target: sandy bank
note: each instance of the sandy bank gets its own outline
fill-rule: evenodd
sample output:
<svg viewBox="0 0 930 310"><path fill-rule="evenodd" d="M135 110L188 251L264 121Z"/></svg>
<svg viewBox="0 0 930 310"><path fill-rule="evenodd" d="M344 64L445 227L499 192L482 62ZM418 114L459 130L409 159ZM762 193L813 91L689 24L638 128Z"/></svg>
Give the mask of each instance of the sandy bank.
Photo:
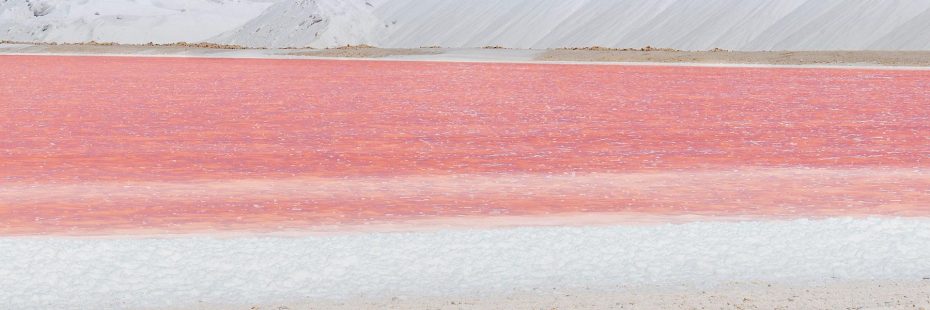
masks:
<svg viewBox="0 0 930 310"><path fill-rule="evenodd" d="M682 63L735 64L803 65L870 65L893 66L930 66L930 52L924 51L773 51L747 52L721 51L665 51L661 50L651 51L595 50L547 50L535 59L545 61L582 61L605 62L637 62Z"/></svg>
<svg viewBox="0 0 930 310"><path fill-rule="evenodd" d="M773 51L751 52L717 51L632 50L592 49L556 49L544 50L522 49L456 48L427 47L423 48L374 48L358 47L323 49L301 48L276 49L226 48L171 45L65 44L52 45L46 44L0 43L0 54L99 55L178 56L203 57L258 58L337 58L442 61L485 61L611 63L624 62L628 63L733 64L800 66L885 66L930 67L930 51Z"/></svg>
<svg viewBox="0 0 930 310"><path fill-rule="evenodd" d="M332 309L722 309L930 309L930 280L917 281L849 281L820 284L797 285L759 282L743 282L729 283L713 287L682 286L666 287L618 287L612 290L562 290L550 288L537 288L531 293L521 293L490 297L447 297L413 298L401 296L383 299L369 299L361 298L347 301L309 302L300 302L284 305L254 305L259 309ZM215 309L208 305L193 309Z"/></svg>

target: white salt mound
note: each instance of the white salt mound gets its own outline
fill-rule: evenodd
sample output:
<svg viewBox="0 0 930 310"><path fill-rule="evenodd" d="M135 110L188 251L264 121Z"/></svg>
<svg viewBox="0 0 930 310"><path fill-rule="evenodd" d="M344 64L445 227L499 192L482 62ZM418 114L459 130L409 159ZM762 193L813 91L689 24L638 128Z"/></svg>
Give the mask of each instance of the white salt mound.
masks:
<svg viewBox="0 0 930 310"><path fill-rule="evenodd" d="M701 222L678 225L597 227L554 227L401 233L365 233L329 236L286 237L282 236L238 237L182 236L162 238L118 237L96 238L40 237L0 237L0 308L19 309L181 308L203 304L239 306L285 302L402 296L487 296L532 290L536 288L571 290L609 288L619 285L711 285L733 281L763 281L782 283L876 280L918 280L930 276L930 219L828 219L812 220L740 222Z"/></svg>
<svg viewBox="0 0 930 310"><path fill-rule="evenodd" d="M200 42L259 17L273 3L251 0L0 0L0 40L35 42L79 43L92 41L139 44L148 43Z"/></svg>
<svg viewBox="0 0 930 310"><path fill-rule="evenodd" d="M201 41L257 47L328 47L365 44L383 47L413 48L425 46L460 47L502 46L516 48L546 48L595 46L616 47L638 47L649 46L693 50L720 48L736 50L930 50L930 1L920 0L871 1L867 0L649 0L574 0L472 0L71 0L0 0L0 30L0 39L17 41L78 42L90 41L127 43Z"/></svg>

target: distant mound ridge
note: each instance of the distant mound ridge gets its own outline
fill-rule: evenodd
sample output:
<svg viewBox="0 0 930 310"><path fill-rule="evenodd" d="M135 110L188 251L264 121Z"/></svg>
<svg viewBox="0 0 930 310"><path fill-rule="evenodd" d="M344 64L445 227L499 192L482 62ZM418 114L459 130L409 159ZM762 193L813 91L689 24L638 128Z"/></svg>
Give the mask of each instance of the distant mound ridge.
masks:
<svg viewBox="0 0 930 310"><path fill-rule="evenodd" d="M0 40L48 42L102 42L135 43L207 42L255 47L330 47L365 44L382 47L411 48L426 46L457 47L557 48L598 46L609 48L651 46L684 50L707 50L715 48L740 51L771 50L930 50L930 0L867 1L863 0L649 0L581 0L575 1L553 0L464 1L458 0L87 0L0 0Z"/></svg>

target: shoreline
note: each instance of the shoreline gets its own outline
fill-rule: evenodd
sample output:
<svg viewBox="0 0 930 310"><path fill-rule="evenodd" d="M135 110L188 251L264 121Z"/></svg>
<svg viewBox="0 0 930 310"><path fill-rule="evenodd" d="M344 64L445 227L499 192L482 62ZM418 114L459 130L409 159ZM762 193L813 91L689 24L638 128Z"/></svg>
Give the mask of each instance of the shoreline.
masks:
<svg viewBox="0 0 930 310"><path fill-rule="evenodd" d="M528 174L334 178L228 179L177 182L159 181L131 181L83 182L71 184L7 183L0 191L0 203L15 206L0 215L10 226L0 228L0 235L63 235L86 236L114 234L144 235L165 232L169 234L208 233L261 233L277 231L285 235L413 231L473 228L504 228L518 226L573 226L683 223L699 221L726 221L840 217L925 217L927 197L917 192L927 182L925 169L782 169L744 167L735 171L673 171L617 174L605 173L568 175ZM386 207L361 214L346 206L378 205ZM883 185L885 192L862 195L858 189ZM33 212L30 206L42 206L43 212ZM772 192L794 197L787 201ZM811 191L808 186L816 186L824 192ZM139 208L126 216L129 206ZM86 210L85 205L96 205L93 211ZM555 204L575 207L551 208ZM145 217L146 221L128 220ZM429 207L430 203L446 207Z"/></svg>
<svg viewBox="0 0 930 310"><path fill-rule="evenodd" d="M226 58L259 59L302 59L325 60L455 62L539 64L661 66L796 68L877 69L888 70L930 70L930 51L701 51L614 49L549 49L443 48L439 47L405 48L352 47L324 49L298 48L216 48L181 45L59 44L0 43L0 56L82 56L149 57Z"/></svg>
<svg viewBox="0 0 930 310"><path fill-rule="evenodd" d="M555 214L539 216L492 216L446 217L392 221L383 221L359 224L344 224L309 226L301 228L293 227L283 228L258 225L252 228L239 228L231 229L204 227L175 228L175 230L138 228L86 231L10 234L0 234L0 238L57 238L81 240L213 238L225 239L254 237L259 238L304 238L354 236L373 234L461 233L492 231L503 231L517 229L578 228L643 228L686 225L695 223L730 224L767 222L772 223L788 223L798 221L846 220L855 221L880 220L899 220L930 221L930 217L922 215L913 216L901 215L863 214L811 216L762 216L758 215L736 216L728 216L693 214L653 214L626 212L612 212L608 213L587 213Z"/></svg>

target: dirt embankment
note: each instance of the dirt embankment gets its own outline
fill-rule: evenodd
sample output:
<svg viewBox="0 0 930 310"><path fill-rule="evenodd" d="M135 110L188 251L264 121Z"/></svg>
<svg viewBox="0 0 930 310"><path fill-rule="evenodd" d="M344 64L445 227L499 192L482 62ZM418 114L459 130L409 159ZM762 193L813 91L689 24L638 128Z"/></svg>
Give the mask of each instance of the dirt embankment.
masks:
<svg viewBox="0 0 930 310"><path fill-rule="evenodd" d="M182 42L166 44L157 44L153 43L143 44L120 44L105 42L65 43L42 43L28 42L0 41L0 45L5 44L9 46L5 47L0 46L0 54L7 53L63 54L116 54L139 55L176 55L193 53L207 55L237 51L247 51L252 49L235 45L224 45L208 43L190 43Z"/></svg>
<svg viewBox="0 0 930 310"><path fill-rule="evenodd" d="M467 49L453 49L434 46L415 48L382 48L365 45L347 46L323 49L305 48L256 49L233 45L223 45L207 43L136 44L119 44L94 42L74 44L61 44L0 41L0 53L69 54L177 55L276 57L286 56L301 57L366 58L387 58L401 56L408 59L441 60L447 58L443 55L454 54L465 59L486 60L506 59L520 61L630 62L679 63L786 65L861 65L930 67L930 51L763 51L745 52L716 49L705 51L686 51L648 46L641 48L577 47L546 50L524 50L495 46Z"/></svg>
<svg viewBox="0 0 930 310"><path fill-rule="evenodd" d="M596 48L555 49L547 51L538 56L536 60L547 61L584 61L607 62L638 62L683 63L736 64L806 65L860 65L907 66L930 66L930 51L772 51L744 52L728 51L717 49L709 51L684 51L665 49L612 49Z"/></svg>
<svg viewBox="0 0 930 310"><path fill-rule="evenodd" d="M437 47L407 48L380 48L366 45L346 46L325 49L305 48L282 48L278 49L256 48L251 48L235 45L225 45L209 43L189 43L183 42L164 44L119 44L104 42L70 43L45 43L0 41L0 44L6 44L16 46L4 48L0 45L0 54L5 52L16 53L59 54L94 54L157 55L193 55L216 56L222 54L226 55L275 56L300 56L346 58L380 58L392 56L423 55L435 55L444 53L444 49Z"/></svg>

